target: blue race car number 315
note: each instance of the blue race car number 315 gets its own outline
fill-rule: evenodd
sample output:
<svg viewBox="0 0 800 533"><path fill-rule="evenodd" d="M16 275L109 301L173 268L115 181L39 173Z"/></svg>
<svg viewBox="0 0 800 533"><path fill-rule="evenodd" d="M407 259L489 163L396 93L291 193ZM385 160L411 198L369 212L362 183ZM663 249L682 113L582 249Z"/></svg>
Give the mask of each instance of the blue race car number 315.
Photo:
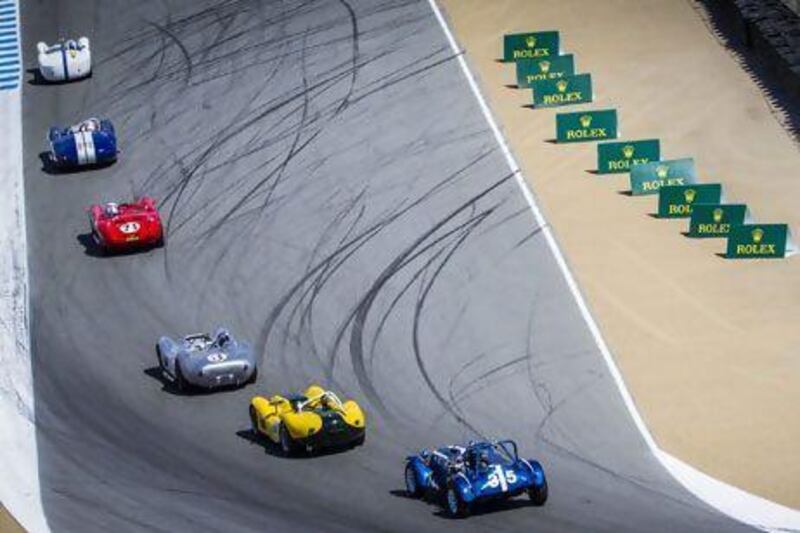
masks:
<svg viewBox="0 0 800 533"><path fill-rule="evenodd" d="M495 465L492 473L490 474L484 487L496 488L500 487L503 492L508 491L508 485L516 483L517 479L515 471L511 470L505 470L501 465Z"/></svg>

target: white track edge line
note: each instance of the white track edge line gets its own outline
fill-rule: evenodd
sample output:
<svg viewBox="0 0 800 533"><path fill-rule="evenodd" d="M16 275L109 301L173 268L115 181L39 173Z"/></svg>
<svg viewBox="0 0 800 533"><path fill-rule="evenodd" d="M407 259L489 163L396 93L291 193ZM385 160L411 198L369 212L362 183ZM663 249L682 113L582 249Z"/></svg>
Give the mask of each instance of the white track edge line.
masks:
<svg viewBox="0 0 800 533"><path fill-rule="evenodd" d="M592 315L557 243L546 220L539 209L534 196L523 175L465 59L465 54L458 44L436 0L427 0L461 68L485 118L493 133L524 197L553 254L569 288L618 388L629 414L651 452L658 461L681 485L698 498L727 516L751 526L770 531L800 531L800 512L752 494L711 477L660 449L647 428L638 410L595 320ZM724 501L728 498L736 498L736 505L729 505Z"/></svg>

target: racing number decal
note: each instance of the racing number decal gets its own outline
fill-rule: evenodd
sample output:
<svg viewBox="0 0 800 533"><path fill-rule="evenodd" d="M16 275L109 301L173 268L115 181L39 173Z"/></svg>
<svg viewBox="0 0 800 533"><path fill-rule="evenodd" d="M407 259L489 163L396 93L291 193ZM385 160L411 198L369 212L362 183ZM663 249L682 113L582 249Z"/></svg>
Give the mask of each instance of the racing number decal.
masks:
<svg viewBox="0 0 800 533"><path fill-rule="evenodd" d="M226 360L228 356L224 353L218 352L217 353L213 353L208 355L206 360L212 363L218 363Z"/></svg>
<svg viewBox="0 0 800 533"><path fill-rule="evenodd" d="M119 225L119 229L122 233L127 234L137 233L140 228L140 224L137 222L127 222Z"/></svg>
<svg viewBox="0 0 800 533"><path fill-rule="evenodd" d="M495 465L494 470L489 476L486 486L493 488L500 487L503 492L508 491L508 484L516 484L517 478L515 471L511 470L504 470L501 465Z"/></svg>

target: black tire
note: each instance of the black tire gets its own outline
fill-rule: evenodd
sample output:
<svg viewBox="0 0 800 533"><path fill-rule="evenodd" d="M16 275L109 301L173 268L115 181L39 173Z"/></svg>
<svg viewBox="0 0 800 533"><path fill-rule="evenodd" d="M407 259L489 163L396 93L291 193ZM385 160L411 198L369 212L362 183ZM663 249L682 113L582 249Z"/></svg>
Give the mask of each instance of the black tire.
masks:
<svg viewBox="0 0 800 533"><path fill-rule="evenodd" d="M110 251L104 244L95 230L93 230L92 235L93 247L96 255L101 257L110 256Z"/></svg>
<svg viewBox="0 0 800 533"><path fill-rule="evenodd" d="M547 482L548 481L544 480L542 486L535 486L528 489L528 494L531 501L534 506L543 506L547 500L548 496L548 487Z"/></svg>
<svg viewBox="0 0 800 533"><path fill-rule="evenodd" d="M258 426L257 415L256 410L252 404L249 408L249 413L251 424L251 429L253 433L256 437L260 436L260 432Z"/></svg>
<svg viewBox="0 0 800 533"><path fill-rule="evenodd" d="M253 384L256 382L258 373L258 368L254 367L253 371L250 377L247 381L246 384Z"/></svg>
<svg viewBox="0 0 800 533"><path fill-rule="evenodd" d="M444 508L450 518L466 518L470 513L469 505L465 502L461 498L453 485L451 483L444 492Z"/></svg>
<svg viewBox="0 0 800 533"><path fill-rule="evenodd" d="M416 475L414 469L410 463L406 465L404 476L406 488L407 493L409 497L417 498L421 497L423 491L422 490L417 482Z"/></svg>
<svg viewBox="0 0 800 533"><path fill-rule="evenodd" d="M156 248L163 248L165 245L165 236L162 229L162 233L159 239L154 243L153 247Z"/></svg>
<svg viewBox="0 0 800 533"><path fill-rule="evenodd" d="M363 446L365 442L366 436L366 432L363 432L361 436L356 439L353 444L353 447L356 447Z"/></svg>
<svg viewBox="0 0 800 533"><path fill-rule="evenodd" d="M158 363L158 365L159 369L163 370L164 368L160 347L157 343L156 348L156 352Z"/></svg>
<svg viewBox="0 0 800 533"><path fill-rule="evenodd" d="M180 366L180 364L177 360L175 363L175 384L178 391L182 393L187 392L189 387L185 379Z"/></svg>
<svg viewBox="0 0 800 533"><path fill-rule="evenodd" d="M282 422L279 431L279 443L281 451L284 457L291 457L296 455L298 449L296 444L293 440L286 427Z"/></svg>

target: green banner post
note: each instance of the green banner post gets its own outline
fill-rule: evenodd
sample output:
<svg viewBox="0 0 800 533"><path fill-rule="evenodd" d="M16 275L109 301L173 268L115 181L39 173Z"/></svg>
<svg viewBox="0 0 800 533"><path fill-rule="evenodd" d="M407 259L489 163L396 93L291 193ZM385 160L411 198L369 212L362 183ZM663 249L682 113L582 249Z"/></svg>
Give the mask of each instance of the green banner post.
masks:
<svg viewBox="0 0 800 533"><path fill-rule="evenodd" d="M516 68L517 84L518 88L530 88L532 83L536 81L561 78L567 76L575 75L574 56L571 54L559 56L552 56L536 59L521 59L516 62Z"/></svg>
<svg viewBox="0 0 800 533"><path fill-rule="evenodd" d="M529 32L504 35L503 60L507 62L515 61L521 59L531 59L559 55L560 51L560 39L558 31L543 31L539 32Z"/></svg>
<svg viewBox="0 0 800 533"><path fill-rule="evenodd" d="M688 236L696 238L704 238L727 237L733 227L744 224L748 217L746 204L744 204L696 203L692 210Z"/></svg>
<svg viewBox="0 0 800 533"><path fill-rule="evenodd" d="M738 226L732 227L728 236L727 250L726 257L731 258L784 258L788 252L795 253L794 245L791 241L791 235L787 224L745 224Z"/></svg>
<svg viewBox="0 0 800 533"><path fill-rule="evenodd" d="M534 107L550 107L579 104L591 102L593 98L591 74L579 74L572 76L566 76L558 79L534 81L532 85L533 93L533 103Z"/></svg>
<svg viewBox="0 0 800 533"><path fill-rule="evenodd" d="M629 172L632 166L660 160L660 141L655 139L602 143L597 145L598 157L597 174L605 174Z"/></svg>
<svg viewBox="0 0 800 533"><path fill-rule="evenodd" d="M661 186L659 190L658 215L659 218L687 218L691 216L694 203L719 203L722 198L722 185L718 184L701 184L687 185Z"/></svg>
<svg viewBox="0 0 800 533"><path fill-rule="evenodd" d="M660 187L670 185L687 185L696 183L696 172L693 158L653 162L632 166L630 174L631 191L633 195L657 194Z"/></svg>
<svg viewBox="0 0 800 533"><path fill-rule="evenodd" d="M556 140L560 143L583 142L618 138L618 131L617 110L602 110L568 113L559 113L556 117Z"/></svg>

